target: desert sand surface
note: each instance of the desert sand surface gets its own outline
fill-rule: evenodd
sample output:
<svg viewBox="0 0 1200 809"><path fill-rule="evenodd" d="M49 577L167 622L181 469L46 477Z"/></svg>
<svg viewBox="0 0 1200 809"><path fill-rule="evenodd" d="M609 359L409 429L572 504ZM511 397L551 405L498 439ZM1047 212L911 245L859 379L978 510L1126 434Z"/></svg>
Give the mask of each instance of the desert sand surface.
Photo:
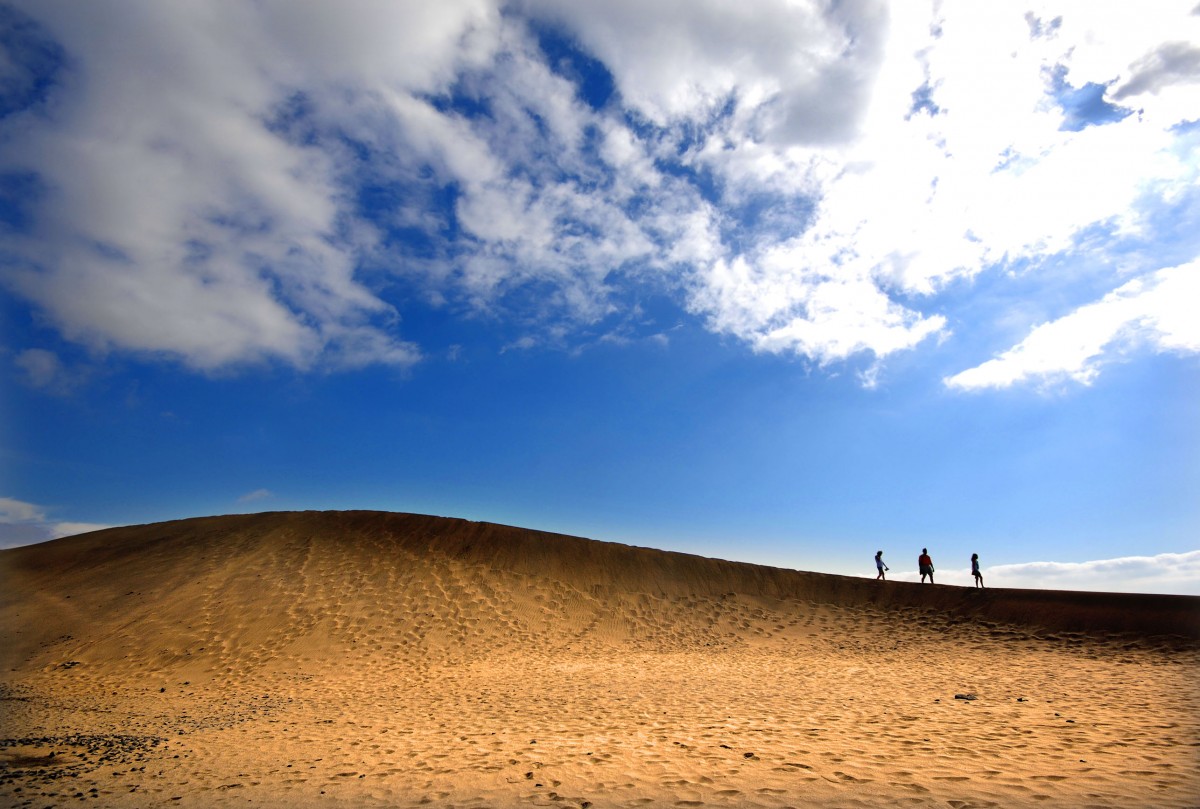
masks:
<svg viewBox="0 0 1200 809"><path fill-rule="evenodd" d="M1194 807L1200 804L1200 598L997 590L887 582L761 567L460 520L368 512L308 512L206 518L108 530L0 553L0 806L223 807L683 807Z"/></svg>

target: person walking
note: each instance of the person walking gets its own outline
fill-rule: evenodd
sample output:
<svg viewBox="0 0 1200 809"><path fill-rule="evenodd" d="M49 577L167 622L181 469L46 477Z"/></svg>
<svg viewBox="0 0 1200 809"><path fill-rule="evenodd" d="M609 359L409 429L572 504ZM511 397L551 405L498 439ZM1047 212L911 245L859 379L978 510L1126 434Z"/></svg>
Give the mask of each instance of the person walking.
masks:
<svg viewBox="0 0 1200 809"><path fill-rule="evenodd" d="M971 560L972 572L976 587L980 588L984 588L980 567L979 558L977 553L972 553Z"/></svg>
<svg viewBox="0 0 1200 809"><path fill-rule="evenodd" d="M933 575L934 569L931 558L928 554L927 548L923 548L922 552L918 559L918 563L921 579L921 583L925 583L925 577L929 576L929 581L932 585L934 581Z"/></svg>
<svg viewBox="0 0 1200 809"><path fill-rule="evenodd" d="M875 560L878 572L877 580L886 580L885 571L890 570L883 561L882 556L882 550L879 550L875 556Z"/></svg>

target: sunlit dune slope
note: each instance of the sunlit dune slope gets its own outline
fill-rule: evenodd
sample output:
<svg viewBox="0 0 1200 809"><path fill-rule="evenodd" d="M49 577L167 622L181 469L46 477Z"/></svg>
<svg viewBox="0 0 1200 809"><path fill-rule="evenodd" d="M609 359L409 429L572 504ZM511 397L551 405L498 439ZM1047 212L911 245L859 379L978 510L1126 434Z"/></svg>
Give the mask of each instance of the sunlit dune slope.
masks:
<svg viewBox="0 0 1200 809"><path fill-rule="evenodd" d="M1200 598L929 586L779 569L455 519L374 512L300 512L213 517L111 529L0 553L0 664L6 670L29 670L74 663L136 668L187 667L219 674L222 668L294 660L338 662L359 655L395 654L437 660L466 659L500 649L586 648L589 644L649 644L658 649L753 641L740 617L748 605L795 601L845 608L870 608L902 619L933 613L948 621L1060 631L1200 637ZM721 607L736 600L739 611Z"/></svg>

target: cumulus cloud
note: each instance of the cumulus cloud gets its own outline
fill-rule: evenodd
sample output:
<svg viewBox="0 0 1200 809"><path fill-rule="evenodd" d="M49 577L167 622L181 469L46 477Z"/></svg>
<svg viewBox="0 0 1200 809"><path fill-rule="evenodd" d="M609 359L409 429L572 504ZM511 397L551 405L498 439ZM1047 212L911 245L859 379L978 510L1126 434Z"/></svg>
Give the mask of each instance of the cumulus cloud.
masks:
<svg viewBox="0 0 1200 809"><path fill-rule="evenodd" d="M375 340L374 360L410 365L419 355L415 348L381 330L392 309L354 278L355 258L371 237L343 224L338 154L279 136L268 124L271 111L288 93L307 30L270 28L275 18L235 4L173 10L150 3L118 12L99 4L82 9L70 3L37 3L25 9L38 26L26 25L26 36L56 43L67 55L50 80L53 103L33 106L9 117L14 131L2 153L6 169L36 173L47 194L37 202L34 228L14 239L8 283L46 310L67 337L100 349L115 348L169 355L202 370L272 357L305 367L327 348ZM420 62L418 53L397 69L397 80L427 81L436 59ZM354 50L331 36L306 56L334 60ZM300 44L288 51L276 37L292 35ZM451 25L442 35L456 37L461 26Z"/></svg>
<svg viewBox="0 0 1200 809"><path fill-rule="evenodd" d="M825 362L840 360L865 350L880 356L911 347L944 327L945 319L940 316L925 317L893 301L868 278L852 271L841 274L809 268L790 246L780 246L752 262L740 257L731 262L719 261L702 273L702 285L694 294L693 307L708 314L714 329L744 338L758 350L776 353L791 351Z"/></svg>
<svg viewBox="0 0 1200 809"><path fill-rule="evenodd" d="M1084 384L1092 383L1104 363L1117 359L1134 347L1145 344L1158 351L1200 352L1200 318L1196 318L1196 305L1200 300L1200 260L1186 265L1162 270L1129 282L1098 301L1087 305L1059 319L1036 327L1019 345L976 367L946 378L946 385L957 389L1004 388L1032 378L1044 384L1065 378Z"/></svg>
<svg viewBox="0 0 1200 809"><path fill-rule="evenodd" d="M1100 88L1149 42L1145 35L1127 36L1128 19L1108 19L1075 6L1031 38L1029 21L1002 7L928 7L906 4L893 8L888 44L858 136L833 149L775 149L752 139L713 138L697 159L713 165L737 192L773 187L787 200L806 195L815 202L797 234L760 231L748 249L700 268L692 302L716 329L740 336L761 350L798 353L826 362L864 351L881 356L914 347L929 336L947 334L948 322L941 313L920 311L921 299L992 268L1024 261L1032 266L1072 250L1083 232L1100 225L1135 234L1149 226L1139 202L1146 193L1172 200L1195 184L1194 162L1170 127L1188 119L1175 100L1151 99L1137 117L1113 118L1098 126L1079 126L1077 109L1066 109L1056 96L1071 87ZM1163 35L1162 19L1138 30Z"/></svg>
<svg viewBox="0 0 1200 809"><path fill-rule="evenodd" d="M536 0L525 0L520 6L541 17L563 24L613 72L625 104L664 128L684 120L706 120L732 103L736 125L779 145L844 143L855 136L881 60L888 19L888 6L877 0L860 0L832 5L769 3L736 6L719 0L671 0L649 4L635 0L566 4Z"/></svg>
<svg viewBox="0 0 1200 809"><path fill-rule="evenodd" d="M32 544L102 529L110 526L99 524L50 520L45 507L11 498L0 497L0 548L13 547Z"/></svg>
<svg viewBox="0 0 1200 809"><path fill-rule="evenodd" d="M1135 202L1177 200L1195 183L1194 150L1181 127L1195 111L1194 18L1181 6L1119 9L1047 2L1030 13L1002 5L854 2L831 4L688 2L450 2L342 3L79 4L56 0L20 0L5 48L0 176L25 184L0 263L7 287L35 305L64 336L97 352L127 350L208 371L267 361L314 369L413 365L424 356L399 317L407 305L435 306L505 318L536 343L570 344L570 336L623 312L647 287L758 351L802 356L826 365L863 354L877 361L950 334L950 320L934 301L941 290L1022 261L1034 272L1099 227L1124 235L1148 232L1157 206ZM28 377L48 379L48 357L25 352Z"/></svg>

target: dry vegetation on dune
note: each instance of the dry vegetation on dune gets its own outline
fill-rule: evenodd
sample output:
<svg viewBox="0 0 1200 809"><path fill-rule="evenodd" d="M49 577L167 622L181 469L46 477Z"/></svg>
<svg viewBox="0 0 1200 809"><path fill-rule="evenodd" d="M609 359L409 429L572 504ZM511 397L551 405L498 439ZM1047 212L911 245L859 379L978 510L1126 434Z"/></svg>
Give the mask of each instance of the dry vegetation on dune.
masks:
<svg viewBox="0 0 1200 809"><path fill-rule="evenodd" d="M1200 784L1200 599L935 587L773 569L477 523L411 515L345 512L219 517L116 529L0 553L0 803L6 806L651 806L1196 806Z"/></svg>

